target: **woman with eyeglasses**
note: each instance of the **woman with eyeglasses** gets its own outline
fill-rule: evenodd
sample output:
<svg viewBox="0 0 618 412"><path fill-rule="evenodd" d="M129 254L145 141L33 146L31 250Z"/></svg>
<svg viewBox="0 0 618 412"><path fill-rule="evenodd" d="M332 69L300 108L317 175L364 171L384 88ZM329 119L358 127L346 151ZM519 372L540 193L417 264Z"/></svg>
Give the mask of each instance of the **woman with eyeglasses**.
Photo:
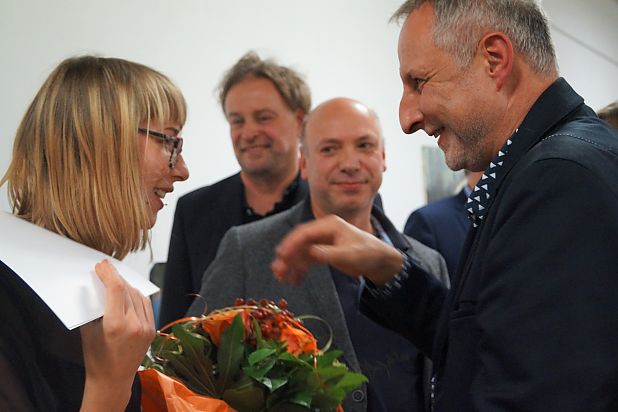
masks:
<svg viewBox="0 0 618 412"><path fill-rule="evenodd" d="M178 136L185 122L186 106L182 94L167 77L145 66L119 59L86 56L63 61L50 75L31 103L16 133L11 163L0 184L7 184L12 210L19 217L119 259L148 245L149 230L154 224L164 196L173 190L174 183L188 178L188 170L181 155L182 139ZM0 262L0 376L0 411L106 411L139 410L139 382L136 371L154 335L153 313L150 300L126 283L111 264L105 261L96 265L96 272L106 289L106 307L103 317L69 332L46 305L8 266ZM57 259L70 259L69 255Z"/></svg>

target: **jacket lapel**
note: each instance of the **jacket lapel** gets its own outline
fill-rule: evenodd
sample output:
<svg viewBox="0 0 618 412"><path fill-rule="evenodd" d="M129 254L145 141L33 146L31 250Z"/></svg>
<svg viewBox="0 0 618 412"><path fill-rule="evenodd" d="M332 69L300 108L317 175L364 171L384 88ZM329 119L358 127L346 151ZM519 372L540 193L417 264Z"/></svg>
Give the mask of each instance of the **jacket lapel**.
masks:
<svg viewBox="0 0 618 412"><path fill-rule="evenodd" d="M344 359L350 368L356 371L360 371L360 366L353 347L337 292L331 275L330 268L326 265L315 265L309 270L298 292L303 294L302 298L310 304L313 313L320 313L333 332L333 347L343 352ZM311 209L308 196L291 210L286 220L291 229L297 225L314 219Z"/></svg>

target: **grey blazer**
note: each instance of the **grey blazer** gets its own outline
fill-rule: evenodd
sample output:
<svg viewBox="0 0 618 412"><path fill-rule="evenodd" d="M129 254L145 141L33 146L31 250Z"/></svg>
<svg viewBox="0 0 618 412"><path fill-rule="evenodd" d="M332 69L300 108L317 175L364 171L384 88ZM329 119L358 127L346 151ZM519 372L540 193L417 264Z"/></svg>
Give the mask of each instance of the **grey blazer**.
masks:
<svg viewBox="0 0 618 412"><path fill-rule="evenodd" d="M274 250L281 240L293 227L302 222L304 209L307 205L308 200L304 200L290 209L279 214L256 222L231 228L222 239L215 259L204 274L200 294L201 298L197 298L188 311L187 315L196 315L220 308L234 305L236 298L270 299L277 301L283 297L288 301L290 310L297 315L309 314L319 316L329 324L334 333L332 346L343 352L342 360L354 371L360 372L359 364L348 332L344 315L329 268L325 265L317 265L312 268L299 286L293 286L277 282L270 269L270 265L274 258ZM443 282L449 282L445 261L439 253L410 238L406 238L411 247L406 252L428 272L435 273ZM354 394L343 405L346 412L365 412L367 408L366 387ZM310 325L320 344L327 338L324 332L317 331Z"/></svg>

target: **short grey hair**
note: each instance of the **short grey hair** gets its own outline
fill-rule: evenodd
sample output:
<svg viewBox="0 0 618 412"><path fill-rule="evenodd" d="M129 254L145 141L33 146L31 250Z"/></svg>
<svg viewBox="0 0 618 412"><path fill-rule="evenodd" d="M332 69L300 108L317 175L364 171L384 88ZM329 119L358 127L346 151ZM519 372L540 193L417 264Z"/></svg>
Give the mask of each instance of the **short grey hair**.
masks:
<svg viewBox="0 0 618 412"><path fill-rule="evenodd" d="M499 31L509 37L516 52L524 57L530 67L539 75L551 75L557 72L557 63L546 14L536 0L408 0L391 16L391 21L399 22L406 19L411 13L427 2L433 7L435 18L433 37L436 46L449 52L460 67L467 67L471 62L475 54L478 41L489 31Z"/></svg>

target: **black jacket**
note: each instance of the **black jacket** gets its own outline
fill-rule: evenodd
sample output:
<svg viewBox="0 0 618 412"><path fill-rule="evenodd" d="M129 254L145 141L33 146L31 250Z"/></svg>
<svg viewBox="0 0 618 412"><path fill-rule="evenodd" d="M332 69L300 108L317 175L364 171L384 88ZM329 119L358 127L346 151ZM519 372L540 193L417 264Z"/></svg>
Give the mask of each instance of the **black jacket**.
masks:
<svg viewBox="0 0 618 412"><path fill-rule="evenodd" d="M0 322L2 329L0 336L0 411L32 411L67 412L80 410L85 382L85 370L79 328L69 331L45 303L26 283L0 260ZM132 390L132 395L126 411L140 411L141 388L139 379L136 374Z"/></svg>
<svg viewBox="0 0 618 412"><path fill-rule="evenodd" d="M203 274L215 257L220 242L226 232L232 227L243 223L244 205L244 191L239 172L212 185L198 189L183 196L177 202L166 267L159 319L159 327L184 316L201 287ZM299 179L298 184L287 207L292 206L304 198L308 192L306 182Z"/></svg>

